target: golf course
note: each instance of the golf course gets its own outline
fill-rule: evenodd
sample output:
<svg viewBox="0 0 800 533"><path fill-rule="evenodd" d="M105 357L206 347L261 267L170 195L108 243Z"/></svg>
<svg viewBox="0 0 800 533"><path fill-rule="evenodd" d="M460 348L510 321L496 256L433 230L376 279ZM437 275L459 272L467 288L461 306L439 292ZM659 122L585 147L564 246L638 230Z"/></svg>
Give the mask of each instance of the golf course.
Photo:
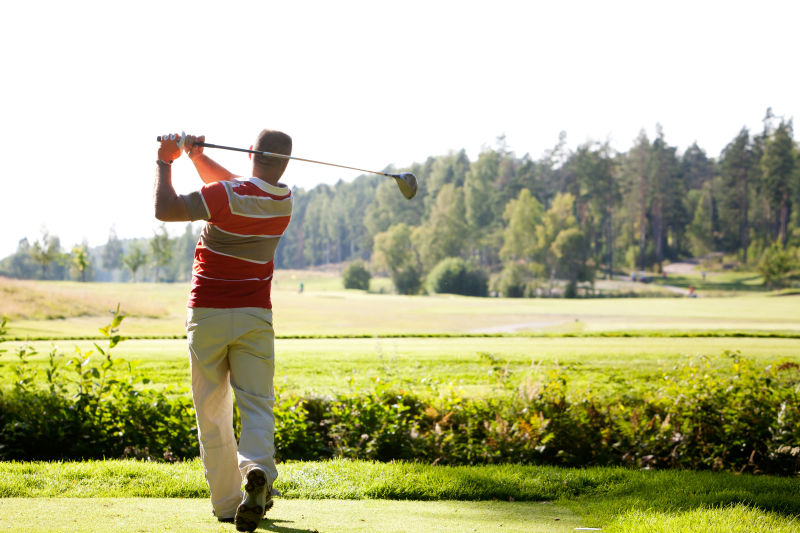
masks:
<svg viewBox="0 0 800 533"><path fill-rule="evenodd" d="M375 279L370 292L343 289L338 274L325 271L279 271L272 292L276 338L276 404L311 402L334 410L356 399L396 395L398 404L442 411L431 434L447 430L445 410L461 403L467 413L498 411L496 425L504 424L497 398L550 398L557 383L559 403L574 407L590 402L610 417L624 415L630 398L647 399L655 407L678 402L670 391L729 386L735 395L768 373L777 393L800 396L800 295L757 290L749 277L710 273L707 279L682 279L698 288L699 298L687 297L680 284L648 287L659 295L627 298L523 299L389 295L389 280ZM590 528L611 531L800 531L800 479L797 471L776 475L766 467L780 460L740 462L717 450L718 459L699 457L693 469L666 451L664 456L618 464L624 454L595 455L589 464L520 446L519 457L550 457L540 462L486 454L486 460L462 460L470 451L445 455L447 437L439 440L441 460L403 456L393 460L336 432L338 451L313 460L296 457L299 436L281 438L281 427L293 435L300 431L278 416L279 497L258 530L286 532L385 531L572 531ZM133 389L160 395L163 401L186 401L190 397L184 320L188 284L100 283L0 280L1 314L7 318L0 348L0 391L9 397L12 390L60 390L65 394L84 394L83 385L99 378L81 374L67 362L78 353L81 367L89 368L110 353L106 382L129 380ZM0 531L234 531L211 516L202 464L194 456L175 460L139 450L88 460L13 460L0 462ZM122 337L109 343L113 330L100 331L118 305L123 319L116 324ZM575 434L571 439L593 443L596 436ZM356 420L358 409L336 420ZM662 429L671 422L658 417Z"/></svg>

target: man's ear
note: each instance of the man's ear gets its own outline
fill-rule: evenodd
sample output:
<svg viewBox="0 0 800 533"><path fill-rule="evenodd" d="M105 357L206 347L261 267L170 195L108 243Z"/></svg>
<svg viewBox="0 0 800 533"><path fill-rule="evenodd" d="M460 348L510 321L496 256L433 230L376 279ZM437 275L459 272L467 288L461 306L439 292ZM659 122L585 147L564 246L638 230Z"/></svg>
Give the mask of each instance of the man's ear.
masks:
<svg viewBox="0 0 800 533"><path fill-rule="evenodd" d="M249 159L252 160L252 155L254 154L250 153L249 154ZM250 150L253 150L254 145L251 145L250 148Z"/></svg>

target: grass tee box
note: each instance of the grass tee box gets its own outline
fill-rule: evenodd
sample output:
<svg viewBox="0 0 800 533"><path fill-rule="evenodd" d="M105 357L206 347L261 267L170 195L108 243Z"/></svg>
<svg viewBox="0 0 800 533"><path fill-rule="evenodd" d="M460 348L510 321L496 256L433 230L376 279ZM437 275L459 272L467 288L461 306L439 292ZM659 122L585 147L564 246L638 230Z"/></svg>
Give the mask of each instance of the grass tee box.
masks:
<svg viewBox="0 0 800 533"><path fill-rule="evenodd" d="M530 466L441 467L412 463L375 463L339 460L323 462L300 462L281 465L277 487L283 494L260 528L275 531L467 531L573 531L577 527L602 527L604 531L798 531L800 511L800 479L681 471L648 472L613 468L578 469ZM160 530L162 512L172 516L179 508L187 523L179 531L230 531L210 518L201 464L197 461L174 464L121 461L93 461L78 463L0 463L0 525L4 531L25 531L17 526L47 517L46 529L91 531L77 527L87 522L112 531ZM418 524L398 522L398 516Z"/></svg>

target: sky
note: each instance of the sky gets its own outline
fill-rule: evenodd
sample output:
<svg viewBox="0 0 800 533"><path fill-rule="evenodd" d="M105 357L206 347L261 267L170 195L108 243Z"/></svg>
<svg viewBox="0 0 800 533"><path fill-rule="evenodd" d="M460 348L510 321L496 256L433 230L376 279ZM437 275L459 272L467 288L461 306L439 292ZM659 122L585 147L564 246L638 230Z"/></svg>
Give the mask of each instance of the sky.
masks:
<svg viewBox="0 0 800 533"><path fill-rule="evenodd" d="M607 141L617 150L626 151L642 129L652 136L660 123L668 143L683 151L695 141L714 158L743 126L757 133L768 106L780 117L800 118L797 22L800 4L792 1L507 1L279 1L173 2L141 0L135 2L41 1L4 3L0 20L1 71L0 98L2 169L0 196L0 258L14 252L20 239L37 240L44 229L59 237L65 250L85 240L91 247L105 243L112 227L120 238L150 237L160 224L153 216L152 195L158 135L170 132L205 134L208 142L248 148L262 128L281 129L293 137L296 156L376 170L392 165L397 169L463 148L473 160L503 134L510 150L537 158L556 143L564 130L570 149L588 141ZM282 181L302 188L356 178L357 172L292 161ZM188 193L202 184L185 156L173 164L173 182L178 193ZM249 173L247 155L209 149L207 153L236 174ZM183 223L170 225L171 234L183 233Z"/></svg>

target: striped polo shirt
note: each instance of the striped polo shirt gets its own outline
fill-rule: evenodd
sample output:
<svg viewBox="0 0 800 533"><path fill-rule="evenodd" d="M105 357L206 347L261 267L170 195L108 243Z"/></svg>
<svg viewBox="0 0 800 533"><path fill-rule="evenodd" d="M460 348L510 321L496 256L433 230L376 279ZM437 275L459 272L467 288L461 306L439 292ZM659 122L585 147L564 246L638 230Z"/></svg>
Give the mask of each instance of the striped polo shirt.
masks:
<svg viewBox="0 0 800 533"><path fill-rule="evenodd" d="M290 220L292 208L292 192L286 185L272 185L258 178L219 181L204 186L201 190L183 196L191 220L208 220L195 249L192 283L188 307L234 308L243 307L257 307L271 309L270 293L276 247Z"/></svg>

